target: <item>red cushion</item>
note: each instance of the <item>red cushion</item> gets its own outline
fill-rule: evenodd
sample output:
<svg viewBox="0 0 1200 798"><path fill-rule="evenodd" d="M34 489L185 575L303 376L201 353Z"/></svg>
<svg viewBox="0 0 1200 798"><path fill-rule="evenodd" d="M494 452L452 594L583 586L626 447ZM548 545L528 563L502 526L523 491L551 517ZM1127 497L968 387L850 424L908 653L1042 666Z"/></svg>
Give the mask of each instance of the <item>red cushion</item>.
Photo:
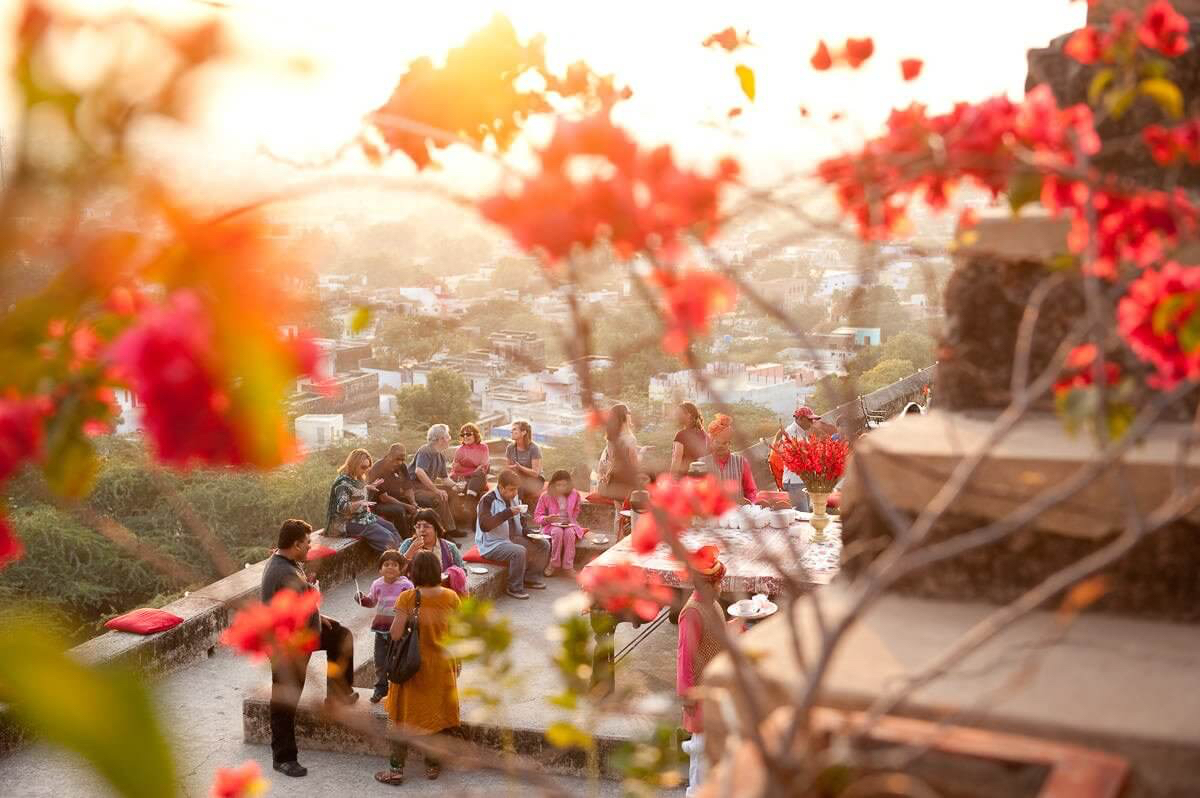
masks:
<svg viewBox="0 0 1200 798"><path fill-rule="evenodd" d="M337 554L336 550L328 546L317 544L310 547L306 557L306 561L313 561Z"/></svg>
<svg viewBox="0 0 1200 798"><path fill-rule="evenodd" d="M109 620L105 623L105 627L111 630L123 631L145 635L153 634L167 630L183 622L181 617L160 609L140 608Z"/></svg>
<svg viewBox="0 0 1200 798"><path fill-rule="evenodd" d="M463 555L463 560L468 563L487 564L503 566L503 563L486 559L479 552L477 545L472 545Z"/></svg>
<svg viewBox="0 0 1200 798"><path fill-rule="evenodd" d="M611 506L616 503L613 499L594 492L588 494L584 501L595 504L602 504Z"/></svg>

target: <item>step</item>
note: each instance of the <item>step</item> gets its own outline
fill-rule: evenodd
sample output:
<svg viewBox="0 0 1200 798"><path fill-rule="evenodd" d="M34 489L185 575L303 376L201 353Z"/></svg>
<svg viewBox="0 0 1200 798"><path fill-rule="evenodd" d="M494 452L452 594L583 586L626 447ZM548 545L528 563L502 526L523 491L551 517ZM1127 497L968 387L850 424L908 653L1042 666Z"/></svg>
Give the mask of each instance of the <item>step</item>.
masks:
<svg viewBox="0 0 1200 798"><path fill-rule="evenodd" d="M324 684L318 689L306 688L299 704L296 719L296 735L299 749L352 753L380 757L388 756L388 745L385 737L388 721L383 704L373 705L368 702L369 690L359 689L360 700L345 710L345 724L335 720L323 709ZM543 772L580 777L588 776L588 759L584 750L560 750L545 740L546 727L517 718L503 725L466 721L462 725L464 738L488 750L504 751L508 739L515 755ZM625 717L600 723L605 732L595 734L601 777L616 780L620 776L613 768L612 755L635 734L645 735L648 731L638 720ZM243 738L246 743L270 745L269 703L270 687L264 686L243 701ZM462 716L467 719L472 714L467 706L462 707ZM357 729L369 730L366 735Z"/></svg>

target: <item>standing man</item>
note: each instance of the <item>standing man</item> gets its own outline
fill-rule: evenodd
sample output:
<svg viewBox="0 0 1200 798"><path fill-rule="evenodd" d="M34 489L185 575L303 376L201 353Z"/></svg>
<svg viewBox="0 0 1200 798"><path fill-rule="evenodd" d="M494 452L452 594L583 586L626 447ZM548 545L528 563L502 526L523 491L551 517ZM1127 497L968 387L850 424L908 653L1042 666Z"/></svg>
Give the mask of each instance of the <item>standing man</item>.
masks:
<svg viewBox="0 0 1200 798"><path fill-rule="evenodd" d="M310 653L298 653L272 658L272 689L270 703L270 721L274 769L290 777L304 777L308 770L299 764L295 732L296 708L303 689ZM283 523L277 536L277 549L264 568L261 589L263 603L268 604L278 591L288 589L301 593L315 589L306 578L303 565L310 547L311 526L303 520L291 519ZM359 697L352 687L354 669L353 656L353 636L350 631L332 619L314 612L308 622L318 641L317 649L327 653L327 706L353 704Z"/></svg>
<svg viewBox="0 0 1200 798"><path fill-rule="evenodd" d="M414 457L411 477L415 483L415 497L418 504L435 510L439 515L448 536L458 536L457 526L451 510L448 491L437 485L436 480L447 480L448 473L445 453L451 441L448 425L444 424L434 424L427 430L427 443L418 449Z"/></svg>
<svg viewBox="0 0 1200 798"><path fill-rule="evenodd" d="M521 477L514 471L506 469L499 474L497 487L480 498L477 510L476 536L475 541L481 555L490 560L507 563L508 569L507 595L519 599L529 599L526 589L545 589L546 584L536 577L527 578L527 573L540 574L548 563L550 546L547 541L528 537L523 531L519 515L528 509L516 503Z"/></svg>
<svg viewBox="0 0 1200 798"><path fill-rule="evenodd" d="M406 462L407 455L405 446L400 443L394 443L389 448L387 454L377 460L368 473L368 482L373 483L379 480L379 491L374 512L392 522L406 539L412 535L412 520L419 509L414 493L412 481L408 473Z"/></svg>
<svg viewBox="0 0 1200 798"><path fill-rule="evenodd" d="M793 414L793 421L785 430L788 436L798 441L806 440L812 437L828 437L836 431L832 426L820 420L811 408L802 405ZM795 509L804 512L811 512L811 504L803 481L800 476L785 467L782 482Z"/></svg>

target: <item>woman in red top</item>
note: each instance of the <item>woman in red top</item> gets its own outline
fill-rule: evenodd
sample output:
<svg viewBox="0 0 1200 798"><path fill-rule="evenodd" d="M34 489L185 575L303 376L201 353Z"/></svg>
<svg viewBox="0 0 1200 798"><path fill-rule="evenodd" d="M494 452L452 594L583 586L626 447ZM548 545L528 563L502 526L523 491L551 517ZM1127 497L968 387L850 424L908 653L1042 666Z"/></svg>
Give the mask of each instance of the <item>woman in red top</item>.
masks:
<svg viewBox="0 0 1200 798"><path fill-rule="evenodd" d="M455 481L466 483L466 495L476 498L486 492L486 483L490 465L490 454L487 445L482 442L480 429L475 424L467 423L460 428L460 445L455 453L449 476Z"/></svg>

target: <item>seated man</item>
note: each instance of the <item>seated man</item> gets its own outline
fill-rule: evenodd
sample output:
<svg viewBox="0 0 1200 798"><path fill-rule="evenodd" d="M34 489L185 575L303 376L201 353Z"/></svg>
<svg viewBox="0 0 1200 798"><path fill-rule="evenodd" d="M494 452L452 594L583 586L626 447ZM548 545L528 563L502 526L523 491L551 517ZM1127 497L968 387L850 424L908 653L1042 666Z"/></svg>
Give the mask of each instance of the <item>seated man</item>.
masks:
<svg viewBox="0 0 1200 798"><path fill-rule="evenodd" d="M418 505L436 510L441 520L448 536L458 536L457 525L450 506L450 495L447 489L439 484L448 485L448 473L445 453L451 442L449 430L447 424L433 424L427 432L427 443L417 450L410 471L410 475L414 483L414 494Z"/></svg>
<svg viewBox="0 0 1200 798"><path fill-rule="evenodd" d="M477 509L476 544L481 555L487 559L508 564L508 576L507 595L519 599L529 599L526 589L544 589L546 584L535 576L527 577L530 573L537 575L543 571L549 559L549 544L545 540L527 537L522 530L520 514L529 509L515 503L521 480L516 472L506 469L500 473L497 487L480 498Z"/></svg>
<svg viewBox="0 0 1200 798"><path fill-rule="evenodd" d="M373 509L376 514L392 522L404 538L412 536L412 520L419 509L414 493L413 485L406 466L406 450L403 444L395 443L390 446L387 453L376 461L368 473L368 482L373 483L380 479L377 503Z"/></svg>
<svg viewBox="0 0 1200 798"><path fill-rule="evenodd" d="M752 504L757 501L758 492L749 461L745 457L731 451L731 442L733 434L732 419L727 415L719 413L707 428L710 441L710 452L705 461L709 473L717 475L719 479L737 493L736 497L741 503Z"/></svg>

